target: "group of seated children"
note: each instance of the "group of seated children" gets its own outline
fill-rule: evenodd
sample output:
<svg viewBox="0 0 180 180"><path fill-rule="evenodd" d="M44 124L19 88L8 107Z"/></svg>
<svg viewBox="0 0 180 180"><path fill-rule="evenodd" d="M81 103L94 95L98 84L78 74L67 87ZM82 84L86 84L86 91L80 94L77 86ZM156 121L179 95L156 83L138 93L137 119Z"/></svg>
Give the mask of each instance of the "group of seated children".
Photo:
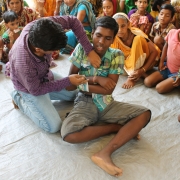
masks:
<svg viewBox="0 0 180 180"><path fill-rule="evenodd" d="M127 80L122 87L127 89L133 87L140 77L144 78L144 84L148 87L156 86L158 93L166 93L177 87L180 87L179 59L180 55L178 50L180 47L180 30L176 28L177 19L174 19L175 9L177 14L179 9L165 2L159 6L158 13L158 21L153 24L156 20L148 12L149 0L137 0L132 3L134 8L125 13L127 1L119 2L112 0L103 0L102 4L102 8L104 12L102 16L96 19L93 13L91 4L85 0L81 0L67 1L60 1L59 6L60 16L49 18L40 19L31 23L23 29L20 37L13 46L13 44L19 35L21 31L17 20L18 16L13 12L9 11L3 14L3 18L8 30L3 34L2 38L3 44L12 49L9 56L10 60L11 78L15 89L12 93L13 103L40 127L49 132L57 132L60 128L61 121L59 116L51 102L52 98L58 99L59 97L68 99L68 94L72 93L69 99L73 99L76 93L75 89L80 89L76 97L74 107L62 123L61 131L61 135L64 141L71 143L79 143L88 141L112 133L117 133L103 149L91 156L92 161L109 174L117 177L122 175L122 169L116 166L113 162L111 158L112 153L122 146L132 138L139 138L138 133L149 123L151 116L151 111L147 108L142 106L121 102L114 101L112 93L116 86L120 74L126 73L128 76ZM72 63L70 68L69 77L61 78L49 71L49 65L52 52L58 48L65 48L71 55L69 59ZM88 59L101 59L100 65L96 67ZM159 70L149 75L148 71L152 69L158 63ZM89 34L92 30L91 45L85 34ZM74 37L75 42L72 46L69 37ZM46 28L46 39L42 33ZM65 47L66 40L70 43ZM76 45L78 39L80 40L80 44ZM100 126L97 122L104 122ZM118 9L125 12L116 12ZM25 45L27 51L23 51ZM19 69L25 69L22 73ZM46 113L43 108L48 109ZM24 56L27 60L24 63ZM70 14L75 16L65 16ZM72 36L67 36L69 32ZM38 59L33 62L33 58ZM18 55L17 50L21 51ZM120 6L124 3L124 7ZM112 8L108 7L112 4ZM27 38L28 41L23 40Z"/></svg>

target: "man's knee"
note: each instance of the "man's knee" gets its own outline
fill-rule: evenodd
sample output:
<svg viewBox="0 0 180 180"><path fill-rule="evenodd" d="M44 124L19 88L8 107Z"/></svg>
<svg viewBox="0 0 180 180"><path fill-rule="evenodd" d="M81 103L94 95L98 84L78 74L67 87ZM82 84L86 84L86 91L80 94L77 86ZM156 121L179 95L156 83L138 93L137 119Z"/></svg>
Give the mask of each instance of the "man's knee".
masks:
<svg viewBox="0 0 180 180"><path fill-rule="evenodd" d="M61 124L62 124L60 119L57 120L59 121L55 121L51 122L49 121L48 125L47 123L44 123L39 125L40 127L41 128L47 132L50 133L55 133L59 131L61 126Z"/></svg>

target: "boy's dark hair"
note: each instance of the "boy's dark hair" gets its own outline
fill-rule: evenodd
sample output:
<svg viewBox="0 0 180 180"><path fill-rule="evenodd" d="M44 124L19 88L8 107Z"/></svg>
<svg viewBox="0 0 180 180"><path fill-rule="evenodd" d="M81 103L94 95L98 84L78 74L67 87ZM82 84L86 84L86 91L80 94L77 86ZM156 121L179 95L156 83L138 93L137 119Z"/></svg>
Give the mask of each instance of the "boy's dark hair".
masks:
<svg viewBox="0 0 180 180"><path fill-rule="evenodd" d="M111 17L107 16L103 16L103 17L98 18L95 23L95 29L96 31L97 27L102 27L110 29L114 31L114 37L115 37L118 31L119 27L115 19Z"/></svg>
<svg viewBox="0 0 180 180"><path fill-rule="evenodd" d="M5 23L7 23L15 21L17 18L18 20L18 15L13 11L5 11L7 12L3 13L2 17Z"/></svg>
<svg viewBox="0 0 180 180"><path fill-rule="evenodd" d="M29 31L29 42L30 42L32 46L43 49L45 51L51 51L58 50L65 47L67 42L67 38L63 29L61 25L51 20L46 18L42 18L42 19L37 20L32 26Z"/></svg>
<svg viewBox="0 0 180 180"><path fill-rule="evenodd" d="M166 1L170 1L168 0L154 0L154 2L152 6L152 10L155 11L159 11L158 7L157 6L161 7L163 3L164 4Z"/></svg>
<svg viewBox="0 0 180 180"><path fill-rule="evenodd" d="M172 19L175 13L175 10L173 6L170 4L165 4L161 6L160 11L163 9L167 9L167 10L171 11L171 17Z"/></svg>

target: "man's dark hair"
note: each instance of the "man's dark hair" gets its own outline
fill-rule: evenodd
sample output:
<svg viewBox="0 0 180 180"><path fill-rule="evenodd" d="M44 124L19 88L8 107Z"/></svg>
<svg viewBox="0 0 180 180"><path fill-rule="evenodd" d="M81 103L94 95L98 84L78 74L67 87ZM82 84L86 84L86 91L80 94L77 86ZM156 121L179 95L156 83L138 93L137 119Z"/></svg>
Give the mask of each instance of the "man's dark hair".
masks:
<svg viewBox="0 0 180 180"><path fill-rule="evenodd" d="M5 11L7 12L3 13L2 17L5 23L7 23L15 21L17 19L18 21L18 15L13 11Z"/></svg>
<svg viewBox="0 0 180 180"><path fill-rule="evenodd" d="M160 12L163 8L164 9L171 11L171 17L172 19L175 13L175 10L173 6L170 4L163 4L160 9Z"/></svg>
<svg viewBox="0 0 180 180"><path fill-rule="evenodd" d="M114 31L114 37L115 37L118 31L119 27L115 19L111 17L107 16L103 16L103 17L98 18L95 23L95 29L96 31L97 27L102 27L110 29Z"/></svg>
<svg viewBox="0 0 180 180"><path fill-rule="evenodd" d="M37 20L32 26L29 31L29 42L30 42L32 46L43 49L45 51L49 51L60 50L60 49L65 47L67 42L67 38L63 29L61 25L55 22L50 19L46 18L42 18L42 19Z"/></svg>

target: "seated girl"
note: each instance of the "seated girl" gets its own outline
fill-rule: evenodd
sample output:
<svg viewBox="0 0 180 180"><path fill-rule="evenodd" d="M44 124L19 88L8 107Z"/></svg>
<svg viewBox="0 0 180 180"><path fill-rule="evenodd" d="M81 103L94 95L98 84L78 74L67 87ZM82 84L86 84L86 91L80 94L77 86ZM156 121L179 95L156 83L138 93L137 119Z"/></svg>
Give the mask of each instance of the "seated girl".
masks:
<svg viewBox="0 0 180 180"><path fill-rule="evenodd" d="M124 53L125 59L124 69L128 75L128 77L127 81L123 84L122 88L128 89L134 86L137 80L142 77L144 78L147 76L146 72L152 68L156 63L156 62L159 58L160 51L157 46L156 46L149 40L147 35L137 28L131 27L128 16L126 14L122 13L118 13L113 16L114 20L115 19L119 26L119 30L117 35L111 47L120 49Z"/></svg>
<svg viewBox="0 0 180 180"><path fill-rule="evenodd" d="M154 20L153 18L146 10L146 9L148 6L149 0L135 0L135 4L137 7L137 9L135 9L131 10L128 14L128 16L130 19L131 25L132 23L132 27L136 27L140 29L148 35L149 35L149 33L151 29L153 22L154 24Z"/></svg>
<svg viewBox="0 0 180 180"><path fill-rule="evenodd" d="M126 13L124 14L128 14L132 9L136 9L137 8L135 4L134 0L120 0L120 11ZM150 3L146 9L148 13L149 11L150 13L151 9Z"/></svg>
<svg viewBox="0 0 180 180"><path fill-rule="evenodd" d="M108 16L112 17L115 13L120 12L119 1L117 0L102 0L102 5L103 13L99 16Z"/></svg>
<svg viewBox="0 0 180 180"><path fill-rule="evenodd" d="M93 12L91 3L85 0L73 0L69 1L67 0L62 1L64 2L56 3L56 6L60 6L60 15L71 15L76 16L79 21L81 21L87 34L90 39L91 37L91 33L93 28L94 29L95 20L95 16ZM61 49L61 53L70 54L74 49L78 42L78 41L72 30L68 29L66 33L67 38L68 36L67 44L65 48Z"/></svg>
<svg viewBox="0 0 180 180"><path fill-rule="evenodd" d="M149 76L145 78L144 82L147 87L152 87L156 86L156 88L157 92L161 94L170 92L177 87L180 88L180 73L179 69L180 67L180 63L179 59L180 55L179 48L180 50L180 29L176 30L177 29L171 29L168 34L165 38L166 42L163 48L163 49L159 65L159 71L157 71L153 73ZM167 59L167 62L165 62L165 59Z"/></svg>

